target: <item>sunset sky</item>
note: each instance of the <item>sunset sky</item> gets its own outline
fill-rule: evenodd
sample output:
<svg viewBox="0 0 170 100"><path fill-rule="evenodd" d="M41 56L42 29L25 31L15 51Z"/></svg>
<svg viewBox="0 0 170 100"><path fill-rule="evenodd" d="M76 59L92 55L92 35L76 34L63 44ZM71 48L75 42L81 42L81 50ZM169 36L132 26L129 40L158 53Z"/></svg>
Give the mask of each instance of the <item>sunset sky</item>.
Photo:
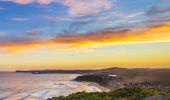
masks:
<svg viewBox="0 0 170 100"><path fill-rule="evenodd" d="M170 68L170 0L0 0L0 70L19 70L42 69L90 69L114 67L128 67L132 68L141 67L145 67Z"/></svg>

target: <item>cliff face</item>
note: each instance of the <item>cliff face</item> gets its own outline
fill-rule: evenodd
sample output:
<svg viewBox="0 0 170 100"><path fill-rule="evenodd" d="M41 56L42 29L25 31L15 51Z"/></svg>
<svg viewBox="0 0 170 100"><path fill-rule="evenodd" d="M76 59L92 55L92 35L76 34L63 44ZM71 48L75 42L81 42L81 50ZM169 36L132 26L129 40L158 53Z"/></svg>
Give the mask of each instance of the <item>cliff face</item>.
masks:
<svg viewBox="0 0 170 100"><path fill-rule="evenodd" d="M74 80L77 81L84 81L91 82L95 82L101 85L108 86L110 82L111 83L114 79L115 80L118 78L107 75L97 74L92 74L90 75L85 75L79 76Z"/></svg>

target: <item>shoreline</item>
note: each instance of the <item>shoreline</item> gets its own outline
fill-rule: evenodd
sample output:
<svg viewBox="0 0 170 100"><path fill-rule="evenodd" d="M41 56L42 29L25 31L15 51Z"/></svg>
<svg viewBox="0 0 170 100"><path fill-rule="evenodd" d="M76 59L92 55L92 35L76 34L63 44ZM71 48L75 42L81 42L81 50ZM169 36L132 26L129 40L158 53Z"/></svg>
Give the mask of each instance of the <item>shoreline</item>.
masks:
<svg viewBox="0 0 170 100"><path fill-rule="evenodd" d="M34 100L40 100L40 98L42 98L45 100L45 99L53 97L66 96L70 95L74 93L81 92L85 91L89 93L92 92L100 92L104 91L104 89L98 85L90 82L81 82L73 81L71 80L77 78L75 77L82 75L80 74L70 74L72 75L64 74L35 74L27 74L5 73L4 75L3 73L3 78L7 79L4 82L5 85L1 84L0 85L1 92L0 99L2 99L5 97L8 99L24 99L22 98L30 99L34 98ZM10 80L14 79L15 77L16 79L16 82L11 83L7 81ZM12 87L10 86L14 84L15 87ZM19 90L22 89L23 91ZM2 77L1 75L0 79ZM16 78L17 76L19 78ZM15 89L15 91L11 91L14 90ZM29 79L29 83L28 81ZM6 96L7 94L7 98Z"/></svg>
<svg viewBox="0 0 170 100"><path fill-rule="evenodd" d="M112 90L110 89L105 87L97 83L93 82L88 82L89 84L87 85L92 86L94 86L101 90L101 92L108 92Z"/></svg>

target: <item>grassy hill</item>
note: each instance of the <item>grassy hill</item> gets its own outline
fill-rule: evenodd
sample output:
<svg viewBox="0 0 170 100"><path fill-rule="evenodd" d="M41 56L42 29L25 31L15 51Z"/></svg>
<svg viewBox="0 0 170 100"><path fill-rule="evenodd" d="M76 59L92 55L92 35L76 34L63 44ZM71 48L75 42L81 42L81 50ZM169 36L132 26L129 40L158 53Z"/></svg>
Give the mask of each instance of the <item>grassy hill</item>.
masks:
<svg viewBox="0 0 170 100"><path fill-rule="evenodd" d="M149 89L138 87L132 87L130 88L126 88L118 89L114 91L108 92L95 92L91 93L81 92L72 94L68 96L62 97L64 96L58 97L49 98L48 100L170 100L170 90L169 92L164 90Z"/></svg>

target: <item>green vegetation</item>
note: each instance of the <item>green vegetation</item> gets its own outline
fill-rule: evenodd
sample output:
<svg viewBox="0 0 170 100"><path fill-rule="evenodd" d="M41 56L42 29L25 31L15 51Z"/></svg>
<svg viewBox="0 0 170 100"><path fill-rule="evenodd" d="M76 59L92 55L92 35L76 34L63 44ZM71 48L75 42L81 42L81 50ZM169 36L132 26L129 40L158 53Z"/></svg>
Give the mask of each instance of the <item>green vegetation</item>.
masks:
<svg viewBox="0 0 170 100"><path fill-rule="evenodd" d="M142 100L147 97L149 96L153 96L160 93L160 91L159 90L151 89L146 89L139 87L130 87L132 88L127 88L119 89L114 91L108 92L95 92L91 93L81 92L75 93L65 97L61 96L62 97L56 97L50 98L47 100Z"/></svg>

